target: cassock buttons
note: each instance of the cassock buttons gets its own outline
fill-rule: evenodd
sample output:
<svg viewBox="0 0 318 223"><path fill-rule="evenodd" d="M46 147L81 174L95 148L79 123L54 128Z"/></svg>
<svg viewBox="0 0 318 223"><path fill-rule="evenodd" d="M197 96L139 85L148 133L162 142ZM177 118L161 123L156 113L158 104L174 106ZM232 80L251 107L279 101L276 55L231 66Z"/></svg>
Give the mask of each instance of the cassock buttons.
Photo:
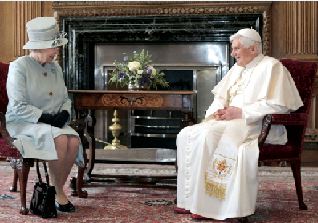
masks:
<svg viewBox="0 0 318 223"><path fill-rule="evenodd" d="M47 72L45 72L42 74L46 77L47 76Z"/></svg>
<svg viewBox="0 0 318 223"><path fill-rule="evenodd" d="M49 92L49 95L52 96L53 94L53 92Z"/></svg>

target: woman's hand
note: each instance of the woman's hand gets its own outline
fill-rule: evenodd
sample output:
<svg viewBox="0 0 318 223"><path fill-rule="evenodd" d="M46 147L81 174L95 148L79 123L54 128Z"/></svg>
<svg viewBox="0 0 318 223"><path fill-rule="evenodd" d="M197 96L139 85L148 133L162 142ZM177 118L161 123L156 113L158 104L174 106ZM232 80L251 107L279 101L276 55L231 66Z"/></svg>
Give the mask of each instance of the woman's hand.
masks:
<svg viewBox="0 0 318 223"><path fill-rule="evenodd" d="M39 122L45 123L51 125L55 127L62 128L68 120L70 115L69 114L66 110L64 110L54 115L50 114L42 114L38 121Z"/></svg>
<svg viewBox="0 0 318 223"><path fill-rule="evenodd" d="M57 113L54 117L54 118L52 122L52 126L53 126L57 127L62 128L68 120L70 115L69 114L66 110L64 110L59 113Z"/></svg>
<svg viewBox="0 0 318 223"><path fill-rule="evenodd" d="M52 124L54 117L52 114L48 114L42 113L41 117L38 119L38 122L46 123L47 124L52 125Z"/></svg>

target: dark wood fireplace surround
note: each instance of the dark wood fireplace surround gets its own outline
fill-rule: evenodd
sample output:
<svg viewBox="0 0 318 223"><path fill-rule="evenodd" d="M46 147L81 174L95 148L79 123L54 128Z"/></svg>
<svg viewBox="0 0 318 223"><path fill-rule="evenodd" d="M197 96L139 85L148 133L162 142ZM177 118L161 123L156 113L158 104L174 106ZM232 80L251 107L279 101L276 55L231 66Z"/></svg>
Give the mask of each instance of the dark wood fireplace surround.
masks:
<svg viewBox="0 0 318 223"><path fill-rule="evenodd" d="M53 8L60 25L60 29L68 33L69 44L64 50L61 59L64 67L66 83L69 89L94 89L94 48L95 44L107 43L116 44L127 43L136 44L140 43L145 44L161 43L208 42L229 42L229 36L241 28L252 27L261 33L263 40L263 51L265 55L270 55L271 25L271 2L190 2L192 1L178 2L95 2L86 1L82 2L53 2Z"/></svg>

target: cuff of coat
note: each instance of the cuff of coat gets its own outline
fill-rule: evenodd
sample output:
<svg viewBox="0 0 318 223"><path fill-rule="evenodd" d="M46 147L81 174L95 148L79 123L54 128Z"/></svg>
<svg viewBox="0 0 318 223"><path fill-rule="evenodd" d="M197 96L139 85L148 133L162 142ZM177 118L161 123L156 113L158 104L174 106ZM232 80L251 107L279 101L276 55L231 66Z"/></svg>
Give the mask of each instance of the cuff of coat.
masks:
<svg viewBox="0 0 318 223"><path fill-rule="evenodd" d="M59 111L60 112L62 112L64 110L68 112L69 116L71 116L71 108L68 106L62 106Z"/></svg>

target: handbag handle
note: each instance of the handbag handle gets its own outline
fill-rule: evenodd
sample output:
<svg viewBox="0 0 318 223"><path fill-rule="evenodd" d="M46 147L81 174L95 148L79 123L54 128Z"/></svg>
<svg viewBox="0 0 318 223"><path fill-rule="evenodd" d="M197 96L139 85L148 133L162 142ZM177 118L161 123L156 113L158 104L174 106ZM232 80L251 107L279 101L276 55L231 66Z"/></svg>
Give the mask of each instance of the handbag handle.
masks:
<svg viewBox="0 0 318 223"><path fill-rule="evenodd" d="M43 165L45 174L46 181L48 186L50 185L49 182L49 177L47 169L46 162L42 161L41 161ZM40 174L39 166L39 162L40 161L36 160L36 168L38 177L38 181L41 183L42 183L41 172Z"/></svg>

